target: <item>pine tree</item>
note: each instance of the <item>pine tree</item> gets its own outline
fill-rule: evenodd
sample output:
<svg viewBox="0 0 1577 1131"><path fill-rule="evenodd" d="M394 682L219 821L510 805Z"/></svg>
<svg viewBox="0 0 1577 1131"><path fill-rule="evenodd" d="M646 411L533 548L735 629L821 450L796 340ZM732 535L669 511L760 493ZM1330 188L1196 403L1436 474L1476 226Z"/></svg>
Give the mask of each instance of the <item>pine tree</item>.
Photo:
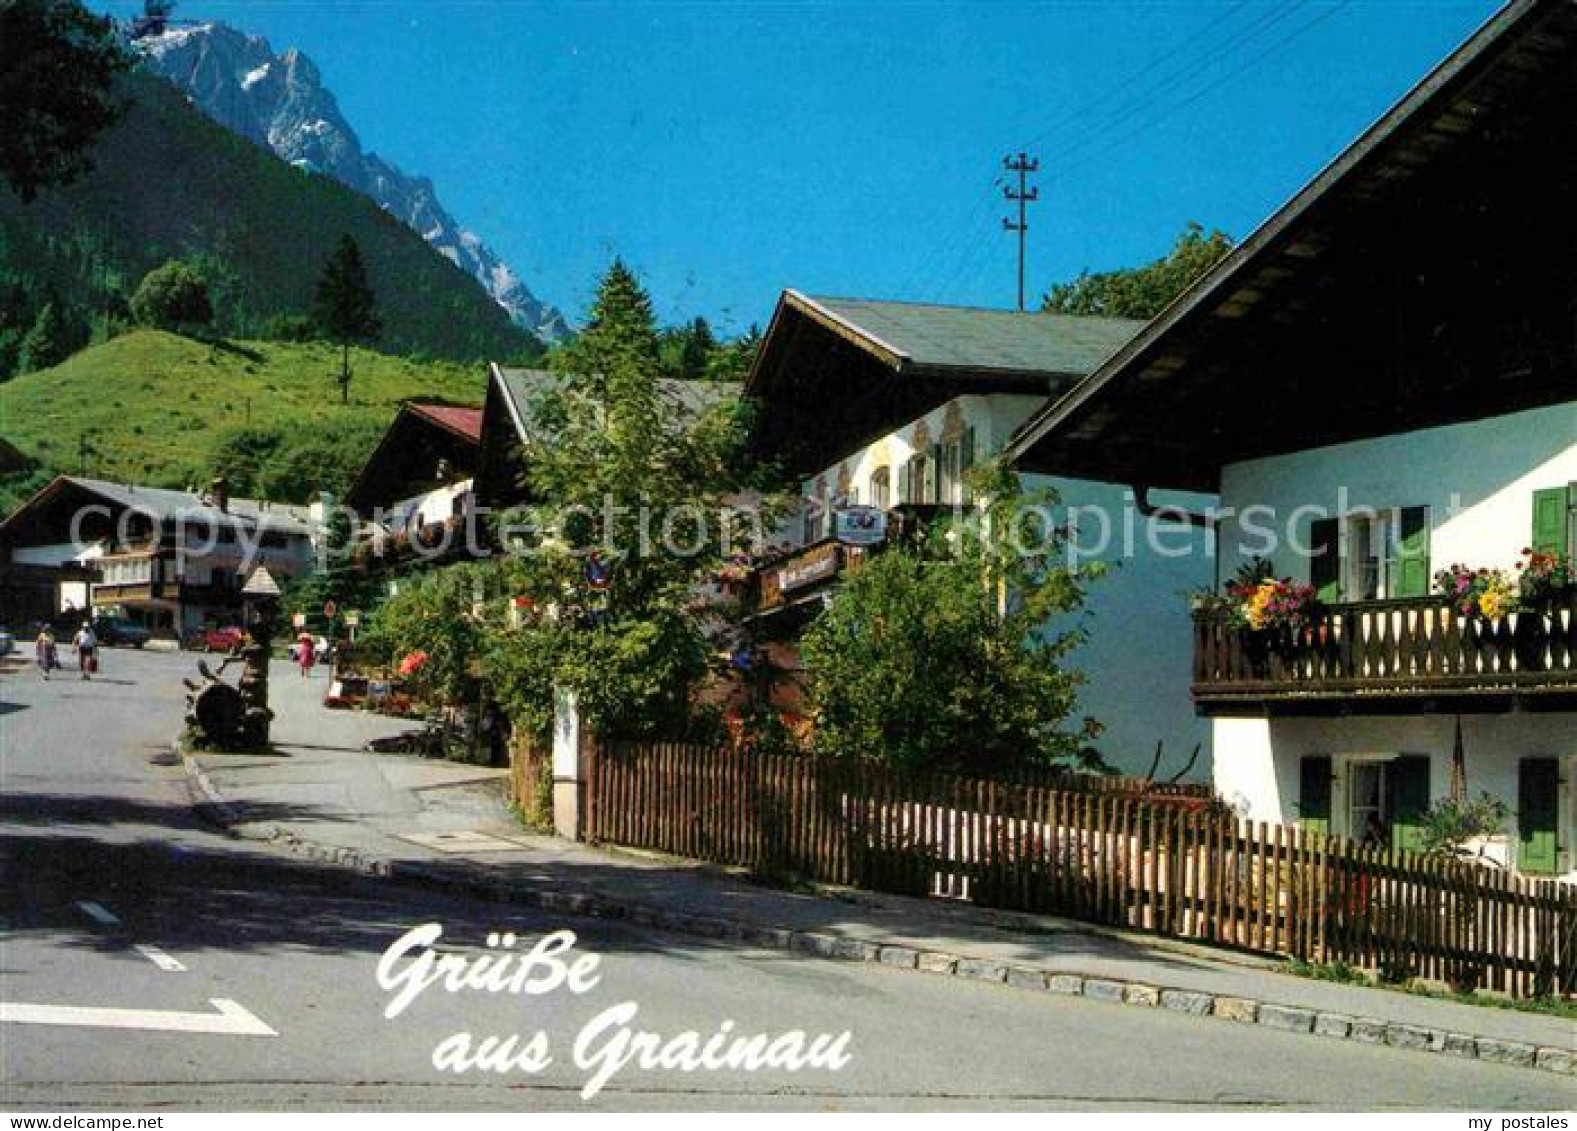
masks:
<svg viewBox="0 0 1577 1131"><path fill-rule="evenodd" d="M342 348L341 370L338 379L343 403L348 403L348 391L352 375L349 359L349 348L352 343L372 339L382 332L382 322L377 312L376 296L370 284L358 245L352 237L345 235L327 262L317 287L312 314L314 319L328 337Z"/></svg>
<svg viewBox="0 0 1577 1131"><path fill-rule="evenodd" d="M18 373L26 373L51 367L65 360L71 352L70 329L56 301L48 301L41 309L31 328L22 339L17 368Z"/></svg>
<svg viewBox="0 0 1577 1131"><path fill-rule="evenodd" d="M686 379L693 380L704 378L713 353L718 347L718 343L705 317L697 316L685 331L679 361L680 376Z"/></svg>

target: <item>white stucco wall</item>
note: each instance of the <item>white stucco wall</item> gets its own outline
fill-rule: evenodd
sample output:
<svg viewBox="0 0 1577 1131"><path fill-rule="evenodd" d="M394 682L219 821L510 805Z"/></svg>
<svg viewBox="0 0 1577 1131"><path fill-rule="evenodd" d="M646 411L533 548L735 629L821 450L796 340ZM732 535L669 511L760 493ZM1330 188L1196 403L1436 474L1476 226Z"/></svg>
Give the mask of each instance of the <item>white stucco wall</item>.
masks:
<svg viewBox="0 0 1577 1131"><path fill-rule="evenodd" d="M1332 832L1337 835L1355 835L1346 825L1347 770L1353 759L1404 754L1429 756L1431 799L1447 796L1456 715L1420 715L1326 718L1221 718L1214 720L1215 783L1218 792L1250 820L1295 824L1298 816L1300 760L1307 755L1329 755L1333 759ZM1577 769L1577 712L1519 712L1461 716L1468 790L1472 797L1488 791L1515 809L1518 798L1518 762L1525 758L1559 758L1562 764L1558 799L1561 868L1568 876L1577 876L1572 840L1577 833L1577 801L1572 786ZM1516 825L1513 815L1504 838L1488 847L1489 853L1508 863Z"/></svg>
<svg viewBox="0 0 1577 1131"><path fill-rule="evenodd" d="M440 523L453 516L455 500L471 493L473 480L466 479L438 487L418 495L400 500L388 508L384 523L395 532L426 524Z"/></svg>
<svg viewBox="0 0 1577 1131"><path fill-rule="evenodd" d="M1146 536L1147 521L1139 514L1126 487L1088 481L1026 475L1026 489L1054 488L1061 500L1059 518L1072 509L1080 532L1072 563L1108 562L1108 573L1088 587L1086 607L1074 622L1047 626L1054 632L1082 625L1090 635L1068 661L1088 679L1080 694L1080 712L1100 721L1105 728L1097 744L1108 761L1124 772L1141 773L1149 768L1157 740L1166 744L1161 774L1169 775L1181 769L1196 744L1203 748L1188 777L1194 780L1211 779L1211 727L1194 713L1189 693L1192 664L1192 629L1186 593L1213 584L1214 569L1204 532L1182 524L1164 523L1156 538L1171 557L1155 552ZM916 420L868 445L803 483L806 498L816 497L818 479L832 492L846 470L853 497L863 504L870 501L870 475L879 467L891 468L892 491L898 491L898 466L915 454ZM1034 396L995 394L956 398L951 411L975 432L975 461L984 462L1002 448L1013 432L1045 400ZM1208 496L1161 492L1151 500L1202 512L1215 501ZM942 438L951 408L943 404L923 418L932 441Z"/></svg>
<svg viewBox="0 0 1577 1131"><path fill-rule="evenodd" d="M1361 509L1430 506L1431 571L1454 563L1499 568L1513 567L1531 536L1533 491L1577 482L1577 400L1548 408L1516 413L1478 422L1415 431L1234 464L1223 469L1221 507L1235 513L1220 526L1223 575L1229 577L1238 563L1259 554L1272 560L1277 573L1307 582L1310 527L1315 520ZM1274 546L1253 526L1280 532ZM1285 535L1290 530L1297 540L1293 545ZM1250 507L1265 509L1243 514Z"/></svg>

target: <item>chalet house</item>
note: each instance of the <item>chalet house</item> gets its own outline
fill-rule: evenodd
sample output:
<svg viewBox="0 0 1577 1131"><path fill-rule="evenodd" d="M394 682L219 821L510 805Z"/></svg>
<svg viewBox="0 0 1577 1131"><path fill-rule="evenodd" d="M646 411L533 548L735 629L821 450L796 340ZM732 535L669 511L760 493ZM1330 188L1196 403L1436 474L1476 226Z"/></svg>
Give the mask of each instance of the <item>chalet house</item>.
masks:
<svg viewBox="0 0 1577 1131"><path fill-rule="evenodd" d="M383 525L396 532L443 521L466 512L479 459L482 427L482 409L431 402L406 402L362 468L344 501L366 519L379 518Z"/></svg>
<svg viewBox="0 0 1577 1131"><path fill-rule="evenodd" d="M1518 568L1530 548L1570 564L1577 528L1577 3L1510 3L1181 299L1020 428L1008 448L1024 468L1220 495L1218 583L1257 555L1315 595L1311 611L1247 626L1207 602L1196 618L1191 682L1195 709L1213 725L1216 787L1252 818L1416 846L1421 812L1440 797L1493 793L1515 810L1506 830L1480 847L1527 874L1577 875L1577 604L1569 572L1524 588ZM1516 597L1479 600L1456 579L1455 565L1499 571Z"/></svg>
<svg viewBox="0 0 1577 1131"><path fill-rule="evenodd" d="M20 606L8 619L19 630L71 608L123 615L163 638L178 638L207 624L235 622L241 610L240 589L250 569L265 563L276 579L308 573L314 566L313 525L307 508L228 497L221 480L205 495L62 475L47 485L0 523L0 556L11 570L27 571L35 580L24 609L18 596L6 595Z"/></svg>
<svg viewBox="0 0 1577 1131"><path fill-rule="evenodd" d="M480 462L483 411L479 408L432 402L406 402L358 474L344 501L360 519L353 550L357 562L366 570L396 571L416 560L450 560L465 553L468 547L484 545L479 533L468 534L475 518L474 485Z"/></svg>
<svg viewBox="0 0 1577 1131"><path fill-rule="evenodd" d="M800 478L806 506L799 526L786 532L791 548L759 568L759 617L778 619L789 635L819 608L830 587L871 549L849 545L837 529L840 514L855 506L884 512L891 526L923 517L934 508L968 505L967 471L1001 452L1017 428L1058 393L1084 378L1141 331L1144 324L1127 320L808 296L792 290L782 295L746 388L758 403L755 454L778 462ZM1142 538L1124 543L1124 516L1134 509L1122 486L1069 477L1027 476L1027 488L1055 487L1065 516L1076 507L1079 549L1090 559L1113 561L1117 567L1090 587L1081 623L1091 634L1070 660L1089 680L1080 693L1080 710L1106 726L1098 747L1109 762L1131 773L1147 770L1157 742L1163 740L1174 772L1196 744L1208 745L1208 730L1193 716L1185 685L1190 662L1191 626L1180 595L1211 580L1201 532L1184 523L1170 535L1197 552L1169 558L1149 552ZM1152 500L1196 510L1208 501L1199 495L1177 494ZM776 661L793 669L791 648ZM1208 774L1208 760L1202 756L1195 770Z"/></svg>

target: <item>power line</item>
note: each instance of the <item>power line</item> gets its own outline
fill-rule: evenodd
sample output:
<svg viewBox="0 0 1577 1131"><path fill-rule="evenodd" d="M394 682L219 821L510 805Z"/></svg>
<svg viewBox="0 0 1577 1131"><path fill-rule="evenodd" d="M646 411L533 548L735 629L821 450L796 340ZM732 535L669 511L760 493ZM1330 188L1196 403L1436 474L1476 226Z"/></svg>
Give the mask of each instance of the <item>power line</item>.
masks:
<svg viewBox="0 0 1577 1131"><path fill-rule="evenodd" d="M1272 44L1257 56L1181 101L1172 104L1163 112L1136 130L1124 136L1106 140L1107 144L1082 154L1066 164L1065 168L1074 168L1111 153L1180 112L1196 104L1226 84L1264 62L1297 39L1329 19L1346 6L1351 0L1339 1Z"/></svg>
<svg viewBox="0 0 1577 1131"><path fill-rule="evenodd" d="M1198 65L1190 62L1168 71L1156 87L1130 104L1121 106L1108 115L1096 119L1078 135L1067 141L1047 159L1048 165L1058 162L1065 156L1099 139L1100 135L1126 124L1152 108L1164 103L1205 75L1212 69L1292 17L1308 0L1296 0L1291 4L1273 8L1214 47L1211 56Z"/></svg>
<svg viewBox="0 0 1577 1131"><path fill-rule="evenodd" d="M1189 52L1192 47L1248 6L1248 0L1241 0L1198 29L1147 60L1134 74L1104 89L1101 94L1062 115L1033 138L1036 142L1079 120L1089 121L1088 111L1093 106L1132 87L1136 92L1153 80L1146 76L1164 63L1187 53L1176 71L1169 69L1161 76L1162 82L1223 60L1277 20L1285 17L1288 9L1273 9L1215 43ZM936 287L925 289L940 300L953 290L954 283L962 277L976 277L984 265L981 255L990 249L990 204L995 188L1004 185L1000 177L970 215L929 262L935 269ZM1120 100L1118 106L1095 118L1092 128L1104 128L1125 114L1131 114L1137 108Z"/></svg>

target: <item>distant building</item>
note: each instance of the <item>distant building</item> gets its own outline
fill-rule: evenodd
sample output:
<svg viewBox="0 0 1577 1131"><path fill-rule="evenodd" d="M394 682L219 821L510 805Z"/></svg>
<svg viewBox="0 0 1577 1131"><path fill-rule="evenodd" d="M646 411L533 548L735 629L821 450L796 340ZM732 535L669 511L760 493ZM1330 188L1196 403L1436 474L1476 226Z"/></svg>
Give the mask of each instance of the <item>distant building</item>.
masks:
<svg viewBox="0 0 1577 1131"><path fill-rule="evenodd" d="M177 638L208 623L230 623L241 613L239 591L249 569L264 563L279 580L308 573L314 567L313 522L308 508L229 497L220 480L211 492L200 494L60 475L0 523L0 622L20 631L69 609L122 615L150 629L158 637Z"/></svg>

